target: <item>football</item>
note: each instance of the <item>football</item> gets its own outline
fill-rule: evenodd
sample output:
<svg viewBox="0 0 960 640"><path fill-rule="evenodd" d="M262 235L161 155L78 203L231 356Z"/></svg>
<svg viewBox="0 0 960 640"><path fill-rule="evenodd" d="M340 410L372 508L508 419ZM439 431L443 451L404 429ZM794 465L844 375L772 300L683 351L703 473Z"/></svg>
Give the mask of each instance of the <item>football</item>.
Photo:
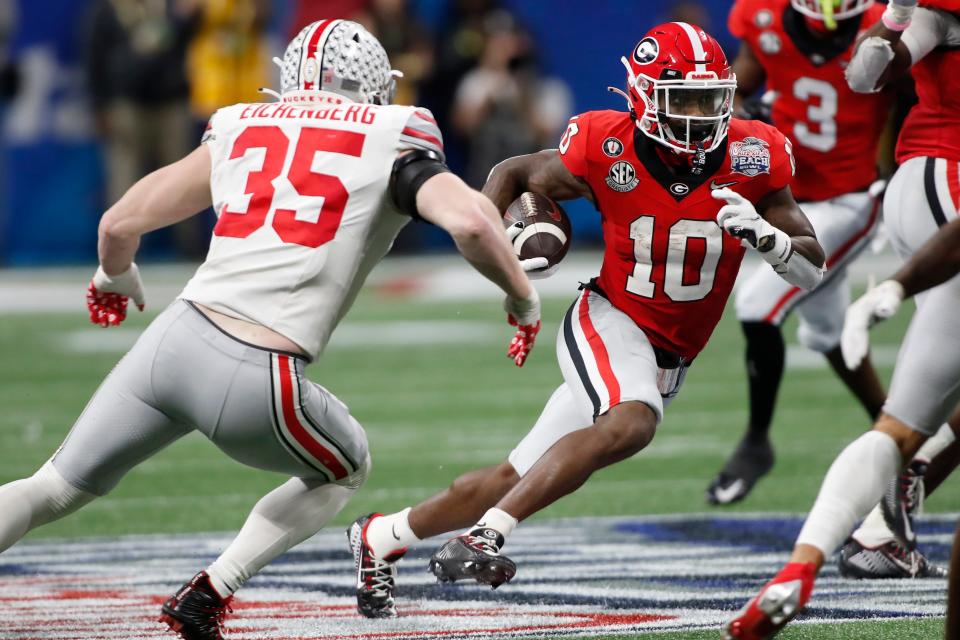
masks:
<svg viewBox="0 0 960 640"><path fill-rule="evenodd" d="M513 240L514 251L520 260L543 257L549 261L546 270L556 265L564 258L571 244L571 226L569 218L561 206L550 198L538 193L526 192L509 205L504 215L505 228L521 220L524 224L524 229Z"/></svg>

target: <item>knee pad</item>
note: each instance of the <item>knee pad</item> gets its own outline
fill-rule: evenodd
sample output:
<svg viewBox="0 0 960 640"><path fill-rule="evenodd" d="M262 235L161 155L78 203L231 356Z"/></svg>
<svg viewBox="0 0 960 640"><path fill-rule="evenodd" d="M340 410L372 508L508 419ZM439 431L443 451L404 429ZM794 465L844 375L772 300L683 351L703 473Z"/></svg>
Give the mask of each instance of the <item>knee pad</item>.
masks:
<svg viewBox="0 0 960 640"><path fill-rule="evenodd" d="M369 452L367 452L365 459L356 472L336 483L355 490L360 488L366 481L372 468L372 461Z"/></svg>

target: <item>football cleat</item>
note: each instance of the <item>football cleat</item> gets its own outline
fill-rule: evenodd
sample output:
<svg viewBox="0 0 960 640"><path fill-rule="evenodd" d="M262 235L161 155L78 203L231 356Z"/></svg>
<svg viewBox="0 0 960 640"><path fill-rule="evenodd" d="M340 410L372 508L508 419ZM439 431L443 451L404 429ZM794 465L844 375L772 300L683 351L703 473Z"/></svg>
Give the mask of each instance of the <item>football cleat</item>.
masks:
<svg viewBox="0 0 960 640"><path fill-rule="evenodd" d="M357 580L356 589L357 609L360 614L371 619L396 617L397 613L393 596L396 584L397 569L396 564L407 551L406 547L391 553L389 557L382 560L375 557L366 542L366 529L370 522L382 514L375 513L358 518L347 530L347 537L354 558Z"/></svg>
<svg viewBox="0 0 960 640"><path fill-rule="evenodd" d="M899 476L892 481L890 486L881 501L881 509L887 525L900 542L911 551L916 549L917 537L914 525L914 518L921 510L925 494L924 479L928 466L928 462L921 459L913 459Z"/></svg>
<svg viewBox="0 0 960 640"><path fill-rule="evenodd" d="M897 541L892 540L875 548L866 547L855 539L851 539L842 548L838 561L839 572L844 577L858 579L942 578L947 576L947 569L930 562L918 549L910 550Z"/></svg>
<svg viewBox="0 0 960 640"><path fill-rule="evenodd" d="M762 443L756 444L743 439L739 444L723 468L706 489L706 500L713 505L728 505L741 501L749 494L756 482L770 471L774 464L775 456L771 445L766 440Z"/></svg>
<svg viewBox="0 0 960 640"><path fill-rule="evenodd" d="M504 541L503 535L492 529L475 529L468 533L449 540L431 557L428 568L436 577L440 583L450 583L469 578L475 579L478 583L490 585L495 589L502 584L510 581L516 575L516 564L509 558L499 553Z"/></svg>
<svg viewBox="0 0 960 640"><path fill-rule="evenodd" d="M162 605L162 613L159 621L164 623L184 640L222 640L224 636L224 619L227 613L233 612L229 605L233 597L222 598L213 587L206 572L200 572Z"/></svg>
<svg viewBox="0 0 960 640"><path fill-rule="evenodd" d="M789 563L774 578L763 587L759 594L749 601L733 620L727 626L723 635L724 640L770 640L804 608L812 593L817 567L811 563Z"/></svg>

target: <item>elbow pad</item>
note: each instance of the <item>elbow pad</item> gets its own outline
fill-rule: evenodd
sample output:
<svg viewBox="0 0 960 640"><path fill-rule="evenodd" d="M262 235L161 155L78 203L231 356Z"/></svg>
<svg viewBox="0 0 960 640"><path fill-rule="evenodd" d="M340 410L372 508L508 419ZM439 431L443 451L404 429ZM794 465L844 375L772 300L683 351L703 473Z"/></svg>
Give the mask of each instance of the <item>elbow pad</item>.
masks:
<svg viewBox="0 0 960 640"><path fill-rule="evenodd" d="M431 150L417 149L398 157L393 166L389 186L389 192L394 203L399 210L415 219L421 219L416 206L416 196L419 190L428 179L438 174L451 171L442 160L439 154Z"/></svg>
<svg viewBox="0 0 960 640"><path fill-rule="evenodd" d="M863 41L848 66L845 73L848 85L855 93L872 93L878 91L877 83L895 56L890 41L873 35Z"/></svg>
<svg viewBox="0 0 960 640"><path fill-rule="evenodd" d="M792 251L788 259L778 264L772 264L773 269L787 282L804 290L812 290L822 281L824 271L822 267L817 267L801 254Z"/></svg>

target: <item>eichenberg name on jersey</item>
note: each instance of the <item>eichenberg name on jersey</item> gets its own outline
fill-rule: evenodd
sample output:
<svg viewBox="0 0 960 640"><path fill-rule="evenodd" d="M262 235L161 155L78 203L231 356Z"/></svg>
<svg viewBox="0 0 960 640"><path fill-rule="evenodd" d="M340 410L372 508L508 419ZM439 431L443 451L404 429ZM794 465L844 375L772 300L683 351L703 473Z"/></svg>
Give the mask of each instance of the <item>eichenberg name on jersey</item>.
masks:
<svg viewBox="0 0 960 640"><path fill-rule="evenodd" d="M338 105L333 107L319 108L305 108L297 106L282 104L267 104L265 105L250 105L241 112L239 119L261 118L312 119L351 122L358 122L364 124L372 124L376 116L376 109L369 105Z"/></svg>

